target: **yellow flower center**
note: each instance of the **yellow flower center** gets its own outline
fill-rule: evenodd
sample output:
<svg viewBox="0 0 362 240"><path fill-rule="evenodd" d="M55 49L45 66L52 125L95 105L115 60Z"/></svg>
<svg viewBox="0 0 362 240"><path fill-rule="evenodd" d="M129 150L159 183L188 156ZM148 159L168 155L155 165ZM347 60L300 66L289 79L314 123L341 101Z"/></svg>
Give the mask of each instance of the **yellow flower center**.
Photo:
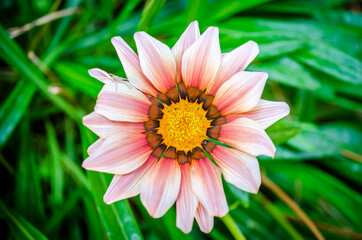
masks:
<svg viewBox="0 0 362 240"><path fill-rule="evenodd" d="M202 142L205 138L207 130L210 126L211 120L208 120L206 116L206 111L202 108L202 104L198 104L197 102L193 103L183 99L180 99L180 101L176 103L172 103L168 107L166 104L162 110L163 114L163 118L159 120L159 124L158 133L162 135L164 144L175 147L179 151L185 151L185 153L197 147L201 147Z"/></svg>

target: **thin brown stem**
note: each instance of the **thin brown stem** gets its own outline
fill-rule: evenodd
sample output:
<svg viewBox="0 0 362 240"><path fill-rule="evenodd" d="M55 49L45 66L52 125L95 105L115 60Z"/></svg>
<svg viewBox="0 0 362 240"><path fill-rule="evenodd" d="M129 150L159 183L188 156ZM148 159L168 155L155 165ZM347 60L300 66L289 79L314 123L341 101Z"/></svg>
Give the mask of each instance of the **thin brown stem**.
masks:
<svg viewBox="0 0 362 240"><path fill-rule="evenodd" d="M322 222L317 221L313 221L316 226L321 229L328 232L345 237L353 239L362 239L362 234L360 233L355 232L349 229L343 228L338 227L333 225ZM287 216L287 218L293 222L301 224L305 224L300 219L293 216Z"/></svg>
<svg viewBox="0 0 362 240"><path fill-rule="evenodd" d="M40 26L47 23L55 20L60 18L75 14L75 13L79 13L81 11L77 8L70 8L68 9L67 9L56 12L51 13L44 16L30 23L26 24L23 26L10 28L8 31L10 35L11 38L15 38L24 33L34 28L35 27Z"/></svg>
<svg viewBox="0 0 362 240"><path fill-rule="evenodd" d="M311 231L315 236L316 238L320 240L324 240L325 239L316 226L302 209L298 206L296 202L295 202L278 186L264 174L262 174L262 181L263 185L267 187L269 189L275 194L293 210L306 225Z"/></svg>
<svg viewBox="0 0 362 240"><path fill-rule="evenodd" d="M341 151L341 155L351 160L355 161L359 163L362 163L362 155L359 154L346 149L342 149Z"/></svg>

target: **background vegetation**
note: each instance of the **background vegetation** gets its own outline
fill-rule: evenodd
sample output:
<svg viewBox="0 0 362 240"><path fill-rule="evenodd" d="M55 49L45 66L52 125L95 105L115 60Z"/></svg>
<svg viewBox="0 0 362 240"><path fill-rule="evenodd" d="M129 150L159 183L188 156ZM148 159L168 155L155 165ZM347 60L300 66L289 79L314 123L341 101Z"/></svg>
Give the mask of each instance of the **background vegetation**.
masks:
<svg viewBox="0 0 362 240"><path fill-rule="evenodd" d="M2 0L0 4L0 90L0 179L1 183L0 220L4 239L188 239L228 239L241 236L239 229L247 239L311 239L324 236L329 239L362 239L362 176L362 131L361 127L362 99L362 30L361 4L344 0L305 1L301 0L281 1L256 0L240 1L234 0L146 1L40 0L36 1L16 0ZM103 84L88 76L88 68L98 67L120 76L125 76L120 62L110 42L111 36L120 35L134 48L133 33L143 29L172 47L190 21L199 20L202 32L209 26L219 26L222 51L226 52L252 39L260 45L260 54L248 69L268 72L270 77L263 95L264 99L285 101L291 106L291 115L267 130L278 149L275 159L259 158L264 178L260 193L256 195L249 195L224 183L231 214L225 219L216 218L214 230L208 235L201 233L196 223L191 234L185 235L175 227L175 211L174 207L162 218L154 219L149 216L138 197L110 205L103 204L102 198L111 176L81 169L81 162L87 156L85 151L96 137L81 124L81 117L92 111L98 93Z"/></svg>

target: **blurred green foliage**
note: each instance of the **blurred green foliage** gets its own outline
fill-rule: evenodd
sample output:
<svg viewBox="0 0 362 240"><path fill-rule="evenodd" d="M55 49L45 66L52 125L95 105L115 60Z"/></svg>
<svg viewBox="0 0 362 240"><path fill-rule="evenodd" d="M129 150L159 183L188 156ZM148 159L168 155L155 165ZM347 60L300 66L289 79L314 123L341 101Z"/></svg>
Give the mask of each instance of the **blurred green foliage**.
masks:
<svg viewBox="0 0 362 240"><path fill-rule="evenodd" d="M362 101L362 20L360 3L346 0L303 0L280 1L259 0L239 1L196 0L184 1L131 0L127 1L61 0L16 1L5 0L0 2L0 157L1 185L0 215L3 239L161 239L229 239L233 236L228 225L230 219L215 219L215 227L209 235L202 234L196 225L190 235L186 235L176 228L174 207L161 219L152 219L141 204L138 197L110 205L103 204L103 195L112 176L81 169L81 162L87 156L86 149L96 138L91 132L82 126L81 117L92 111L98 92L103 85L87 75L88 68L98 67L120 76L125 76L120 62L110 42L112 36L120 35L135 49L133 37L134 31L146 31L172 47L190 21L197 19L203 32L208 26L219 26L222 51L226 52L252 39L260 45L260 54L247 70L269 72L269 80L263 95L263 99L287 101L291 108L291 116L270 127L267 131L277 146L276 159L260 158L261 170L299 205L327 239L362 239L362 220L360 210L362 206L362 131L361 127ZM276 195L263 184L259 195L250 195L224 183L230 210L230 216L247 239L301 239L314 237L303 221ZM39 18L45 20L39 25Z"/></svg>

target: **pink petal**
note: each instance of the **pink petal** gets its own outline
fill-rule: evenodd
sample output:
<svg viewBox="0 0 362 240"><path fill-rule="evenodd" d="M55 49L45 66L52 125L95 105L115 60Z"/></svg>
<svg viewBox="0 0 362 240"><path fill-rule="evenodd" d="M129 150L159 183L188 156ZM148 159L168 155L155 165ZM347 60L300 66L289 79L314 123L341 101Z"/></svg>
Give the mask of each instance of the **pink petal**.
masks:
<svg viewBox="0 0 362 240"><path fill-rule="evenodd" d="M142 134L119 134L117 135L111 135L99 146L97 150L84 161L82 167L86 169L96 171L117 174L126 174L133 171L142 165L148 158L151 154L152 150L148 143L146 139L146 135Z"/></svg>
<svg viewBox="0 0 362 240"><path fill-rule="evenodd" d="M205 208L210 215L217 216L221 217L227 214L228 210L228 206L226 200L223 188L221 177L221 173L220 169L213 164L210 160L206 159L200 159L198 160L194 160L191 167L191 174L192 188L194 193L197 197L200 202Z"/></svg>
<svg viewBox="0 0 362 240"><path fill-rule="evenodd" d="M141 69L139 58L136 54L121 37L113 37L111 41L116 50L125 71L128 81L134 86L141 91L150 95L155 96L157 95L157 91L152 84L143 73Z"/></svg>
<svg viewBox="0 0 362 240"><path fill-rule="evenodd" d="M267 73L251 72L240 72L235 74L231 79L227 81L220 87L215 96L214 103L216 107L220 110L223 115L226 115L238 113L242 113L247 111L254 107L259 101L265 85L268 76Z"/></svg>
<svg viewBox="0 0 362 240"><path fill-rule="evenodd" d="M144 127L143 123L120 122L118 122L112 121L94 112L91 113L83 117L83 124L101 138L106 138L113 134L124 133L122 132L131 133L140 133L144 131Z"/></svg>
<svg viewBox="0 0 362 240"><path fill-rule="evenodd" d="M176 226L180 229L185 233L189 233L192 229L193 221L198 203L197 199L195 195L192 190L190 175L190 164L180 164L181 174L181 183L180 192L177 199L176 204Z"/></svg>
<svg viewBox="0 0 362 240"><path fill-rule="evenodd" d="M259 52L258 45L252 41L248 41L248 42L233 50L232 52L223 54L222 57L221 65L217 74L216 80L212 86L208 90L211 94L215 95L217 91L222 85L226 81L228 80L234 75L238 72L244 71L248 65L252 62Z"/></svg>
<svg viewBox="0 0 362 240"><path fill-rule="evenodd" d="M151 216L155 218L158 218L164 215L173 204L176 200L180 190L181 177L181 173L180 168L176 160L163 158L156 164L154 168L150 169L144 177L142 181L141 192L140 196L143 204L148 211Z"/></svg>
<svg viewBox="0 0 362 240"><path fill-rule="evenodd" d="M211 154L214 159L218 165L222 170L225 180L239 188L245 191L253 193L257 193L261 183L260 171L259 166L258 160L254 157L248 154L242 152L236 149L225 148L221 146L217 146Z"/></svg>
<svg viewBox="0 0 362 240"><path fill-rule="evenodd" d="M98 97L96 106L95 107L95 112L113 121L143 122L148 120L148 111L151 104L147 97L143 93L139 91L130 84L126 82L118 83L113 82L105 84Z"/></svg>
<svg viewBox="0 0 362 240"><path fill-rule="evenodd" d="M88 147L87 151L88 155L90 155L94 153L104 141L103 139L99 138L98 140L93 143L93 144Z"/></svg>
<svg viewBox="0 0 362 240"><path fill-rule="evenodd" d="M244 117L247 118L251 119L257 122L261 127L265 129L280 119L288 115L290 111L289 105L284 102L269 101L261 99L256 106L251 109L247 112L241 114L235 115L227 116L227 121L230 122L238 118Z"/></svg>
<svg viewBox="0 0 362 240"><path fill-rule="evenodd" d="M214 224L214 217L208 213L204 207L199 203L195 216L196 220L198 223L201 231L207 233L211 232L212 229Z"/></svg>
<svg viewBox="0 0 362 240"><path fill-rule="evenodd" d="M214 81L221 62L221 53L218 34L219 33L218 28L214 27L210 27L187 49L183 56L182 61L182 78L187 86L190 87L190 86L199 88L202 90L209 86Z"/></svg>
<svg viewBox="0 0 362 240"><path fill-rule="evenodd" d="M218 140L249 154L253 156L265 155L266 156L274 157L275 151L275 147L271 140L263 129L254 121L250 119L244 118L240 118L226 124L221 127L220 136Z"/></svg>
<svg viewBox="0 0 362 240"><path fill-rule="evenodd" d="M117 201L135 196L140 193L140 185L142 177L153 167L156 163L157 158L151 155L147 161L141 166L134 171L124 175L114 175L114 176L103 198L105 203L110 204Z"/></svg>
<svg viewBox="0 0 362 240"><path fill-rule="evenodd" d="M156 39L144 32L137 32L134 36L140 60L140 64L143 72L155 87L160 91L164 93L171 88L175 86L176 62L172 52L169 47Z"/></svg>
<svg viewBox="0 0 362 240"><path fill-rule="evenodd" d="M88 70L89 75L95 78L104 83L107 83L112 81L112 77L106 72L98 68L95 68Z"/></svg>
<svg viewBox="0 0 362 240"><path fill-rule="evenodd" d="M200 34L198 23L197 21L193 21L181 36L177 42L172 49L172 51L175 57L177 70L176 72L176 76L177 82L181 82L181 71L182 57L184 53L189 47L191 45L199 38Z"/></svg>

